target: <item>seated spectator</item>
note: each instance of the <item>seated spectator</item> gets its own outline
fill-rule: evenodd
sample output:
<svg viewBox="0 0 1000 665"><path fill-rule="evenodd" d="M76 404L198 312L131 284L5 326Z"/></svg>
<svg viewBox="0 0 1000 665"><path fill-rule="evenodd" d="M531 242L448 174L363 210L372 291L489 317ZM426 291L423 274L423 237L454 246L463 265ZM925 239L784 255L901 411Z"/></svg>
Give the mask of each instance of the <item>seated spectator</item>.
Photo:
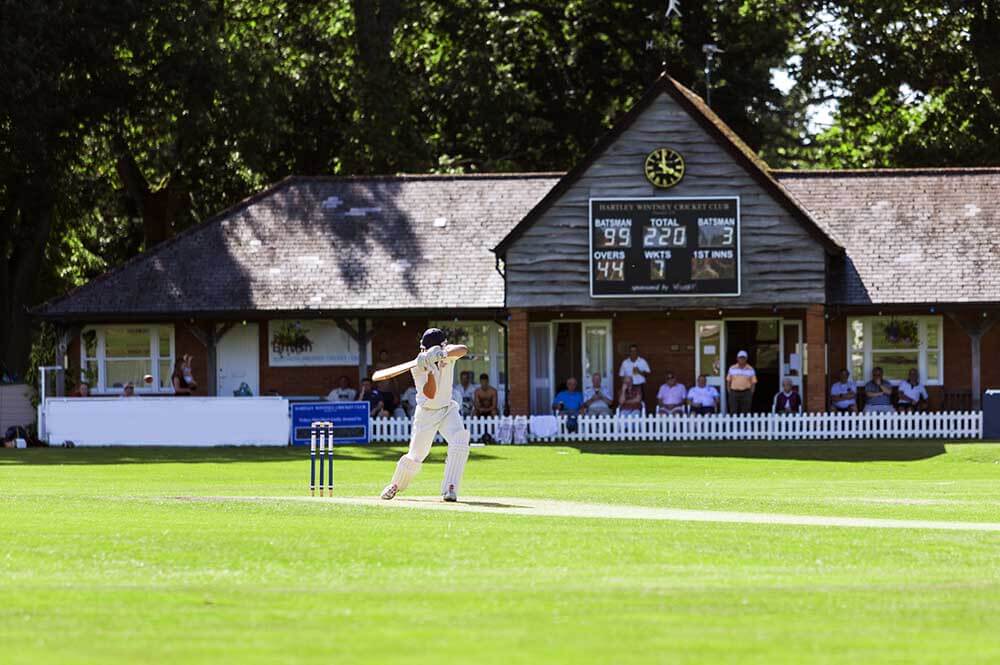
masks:
<svg viewBox="0 0 1000 665"><path fill-rule="evenodd" d="M643 400L643 394L641 389L634 385L631 377L627 376L622 379L622 386L619 395L619 407L618 414L625 416L638 416L642 415L644 405Z"/></svg>
<svg viewBox="0 0 1000 665"><path fill-rule="evenodd" d="M477 416L495 416L499 415L498 404L498 394L495 388L490 385L488 374L482 373L480 376L480 386L474 391L474 402L473 413Z"/></svg>
<svg viewBox="0 0 1000 665"><path fill-rule="evenodd" d="M338 385L329 392L326 399L331 402L351 402L357 400L357 391L350 386L350 380L345 374L338 378Z"/></svg>
<svg viewBox="0 0 1000 665"><path fill-rule="evenodd" d="M594 373L592 376L592 385L584 389L583 394L584 401L581 408L589 415L610 415L612 411L613 400L610 394L606 389L602 387L602 377L600 373Z"/></svg>
<svg viewBox="0 0 1000 665"><path fill-rule="evenodd" d="M661 385L657 394L657 414L664 415L683 414L685 410L685 403L687 391L684 385L677 382L675 375L670 370L665 374L665 383Z"/></svg>
<svg viewBox="0 0 1000 665"><path fill-rule="evenodd" d="M865 412L894 412L891 399L892 395L892 386L884 378L882 367L875 367L872 372L872 379L864 387L866 397Z"/></svg>
<svg viewBox="0 0 1000 665"><path fill-rule="evenodd" d="M381 397L383 407L380 416L385 418L396 417L404 417L405 414L392 388L391 381L383 381L378 384L378 391Z"/></svg>
<svg viewBox="0 0 1000 665"><path fill-rule="evenodd" d="M407 388L401 397L400 402L406 417L412 417L416 406L416 390L415 386L411 384Z"/></svg>
<svg viewBox="0 0 1000 665"><path fill-rule="evenodd" d="M477 387L472 384L473 373L470 371L464 371L460 373L460 387L462 398L459 402L462 416L468 416L473 413L474 403L474 398Z"/></svg>
<svg viewBox="0 0 1000 665"><path fill-rule="evenodd" d="M718 412L720 397L717 389L713 386L707 385L707 376L703 374L698 377L695 386L690 389L687 394L687 401L692 413L701 415L712 414Z"/></svg>
<svg viewBox="0 0 1000 665"><path fill-rule="evenodd" d="M919 379L919 373L915 368L908 371L908 378L898 385L898 392L897 410L906 412L919 411L926 411L929 397L925 387Z"/></svg>
<svg viewBox="0 0 1000 665"><path fill-rule="evenodd" d="M123 388L123 391L121 395L122 398L126 398L135 397L135 388L134 383L130 381L131 382L127 382Z"/></svg>
<svg viewBox="0 0 1000 665"><path fill-rule="evenodd" d="M89 384L84 381L79 383L76 389L70 396L73 397L90 397Z"/></svg>
<svg viewBox="0 0 1000 665"><path fill-rule="evenodd" d="M841 369L839 375L839 381L833 384L831 388L831 398L833 410L837 412L857 412L857 387L854 381L850 379L850 372L846 369Z"/></svg>
<svg viewBox="0 0 1000 665"><path fill-rule="evenodd" d="M360 394L358 398L359 401L365 401L369 402L370 408L370 416L374 418L381 415L383 408L383 404L382 397L378 389L374 387L370 379L367 378L362 381Z"/></svg>
<svg viewBox="0 0 1000 665"><path fill-rule="evenodd" d="M583 400L583 395L578 389L578 383L576 378L571 377L566 380L566 389L560 392L555 396L552 407L557 415L578 415L582 406Z"/></svg>
<svg viewBox="0 0 1000 665"><path fill-rule="evenodd" d="M621 362L619 372L619 376L623 378L631 378L632 384L642 392L647 376L651 371L650 367L646 359L639 355L639 348L637 344L632 344L629 348L629 356Z"/></svg>
<svg viewBox="0 0 1000 665"><path fill-rule="evenodd" d="M782 382L782 388L774 397L772 408L772 413L785 414L800 413L802 405L801 397L795 388L791 379L785 378Z"/></svg>

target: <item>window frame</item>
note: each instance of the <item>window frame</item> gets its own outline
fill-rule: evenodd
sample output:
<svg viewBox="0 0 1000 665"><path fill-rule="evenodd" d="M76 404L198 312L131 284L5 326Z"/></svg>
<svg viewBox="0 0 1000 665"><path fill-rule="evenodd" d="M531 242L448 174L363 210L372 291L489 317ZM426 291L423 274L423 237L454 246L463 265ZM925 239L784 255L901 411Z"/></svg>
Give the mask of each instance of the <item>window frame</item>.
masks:
<svg viewBox="0 0 1000 665"><path fill-rule="evenodd" d="M939 315L909 315L904 314L897 316L846 316L846 367L854 369L853 356L857 352L854 347L854 322L859 320L862 324L862 377L853 377L857 383L867 382L875 365L872 359L874 354L896 351L898 352L917 353L917 367L923 384L927 386L944 386L944 317ZM873 348L873 324L878 321L887 321L893 319L906 319L918 321L918 345L914 348ZM937 353L937 379L928 379L928 354ZM931 325L937 325L937 345L933 348L928 346L929 330ZM894 387L906 378L886 378Z"/></svg>
<svg viewBox="0 0 1000 665"><path fill-rule="evenodd" d="M80 381L87 380L86 371L88 359L96 362L97 376L95 384L91 385L92 393L118 395L123 394L124 386L119 388L107 386L107 371L106 334L109 329L127 327L147 330L149 335L148 348L148 355L141 359L150 361L150 372L153 377L153 387L148 387L141 381L135 385L135 394L172 394L174 390L172 384L168 382L164 387L160 388L160 364L162 360L169 360L169 367L174 367L176 356L176 341L175 328L173 324L122 323L85 326L80 333ZM96 336L96 356L87 356L84 334L93 331ZM160 335L165 330L169 336L169 356L165 358L160 355ZM139 359L140 358L110 357L111 361L118 360Z"/></svg>

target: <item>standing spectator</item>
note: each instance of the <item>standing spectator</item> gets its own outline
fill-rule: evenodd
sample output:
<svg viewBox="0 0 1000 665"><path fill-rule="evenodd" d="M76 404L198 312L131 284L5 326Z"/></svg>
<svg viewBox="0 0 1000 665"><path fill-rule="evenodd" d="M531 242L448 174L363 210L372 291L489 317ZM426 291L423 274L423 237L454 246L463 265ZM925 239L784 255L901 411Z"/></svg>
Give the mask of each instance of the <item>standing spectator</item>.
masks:
<svg viewBox="0 0 1000 665"><path fill-rule="evenodd" d="M881 367L875 367L872 372L872 379L864 387L866 397L865 412L894 412L891 399L892 395L892 387L888 382L884 380L884 375Z"/></svg>
<svg viewBox="0 0 1000 665"><path fill-rule="evenodd" d="M695 386L688 391L687 398L688 403L692 412L700 415L717 413L719 405L719 394L715 387L707 385L707 376L703 374L698 377Z"/></svg>
<svg viewBox="0 0 1000 665"><path fill-rule="evenodd" d="M327 396L327 400L331 402L352 402L356 400L357 396L357 391L350 386L350 379L345 375L341 375L338 380L338 386L332 389Z"/></svg>
<svg viewBox="0 0 1000 665"><path fill-rule="evenodd" d="M488 374L482 373L480 376L480 386L474 391L474 415L479 416L495 416L499 415L498 404L498 394L495 388L490 385Z"/></svg>
<svg viewBox="0 0 1000 665"><path fill-rule="evenodd" d="M638 416L642 415L644 405L642 392L640 388L634 385L632 377L627 376L622 379L621 390L619 394L619 407L618 414L625 416Z"/></svg>
<svg viewBox="0 0 1000 665"><path fill-rule="evenodd" d="M584 400L582 407L585 412L590 415L610 415L612 410L613 400L608 390L602 387L602 377L600 373L594 373L592 376L592 384L583 391Z"/></svg>
<svg viewBox="0 0 1000 665"><path fill-rule="evenodd" d="M646 381L646 377L651 371L650 367L646 359L639 355L639 348L637 344L632 344L629 348L629 356L621 362L619 372L619 376L623 378L630 377L633 386L639 389L640 393L645 389L643 387Z"/></svg>
<svg viewBox="0 0 1000 665"><path fill-rule="evenodd" d="M171 377L171 381L175 396L189 396L193 394L194 386L190 386L186 377L190 372L185 373L185 357L176 360L174 370Z"/></svg>
<svg viewBox="0 0 1000 665"><path fill-rule="evenodd" d="M751 412L753 396L757 382L755 370L748 362L748 353L742 349L737 355L737 363L731 366L728 371L726 380L731 402L731 413L743 414Z"/></svg>
<svg viewBox="0 0 1000 665"><path fill-rule="evenodd" d="M850 377L850 373L846 368L839 371L839 381L833 384L831 388L831 398L833 409L837 412L857 412L857 385Z"/></svg>
<svg viewBox="0 0 1000 665"><path fill-rule="evenodd" d="M795 389L791 379L785 378L782 382L782 390L775 394L772 406L772 412L781 414L800 413L802 405L801 397Z"/></svg>
<svg viewBox="0 0 1000 665"><path fill-rule="evenodd" d="M552 406L557 415L578 415L580 411L583 401L582 393L578 389L578 383L577 379L573 377L569 377L566 382L566 389L558 393L555 397Z"/></svg>
<svg viewBox="0 0 1000 665"><path fill-rule="evenodd" d="M461 409L461 413L462 417L471 415L473 411L475 393L477 388L472 383L473 372L469 371L463 371L460 375L460 387L462 398L459 402Z"/></svg>
<svg viewBox="0 0 1000 665"><path fill-rule="evenodd" d="M685 386L677 381L675 376L672 371L667 371L665 378L665 383L661 385L657 394L657 413L661 415L666 415L683 414L685 410L685 403L687 392Z"/></svg>
<svg viewBox="0 0 1000 665"><path fill-rule="evenodd" d="M899 394L897 404L897 410L909 412L914 411L922 411L926 410L929 396L925 387L919 379L919 373L915 368L908 371L908 378L900 383L898 387Z"/></svg>
<svg viewBox="0 0 1000 665"><path fill-rule="evenodd" d="M369 402L370 408L370 416L374 418L380 416L383 409L383 404L382 397L378 389L374 387L370 379L367 378L362 381L360 394L358 398L361 401L365 401Z"/></svg>
<svg viewBox="0 0 1000 665"><path fill-rule="evenodd" d="M193 376L192 364L193 356L189 354L185 354L183 357L183 373L186 385L192 393L197 389L198 385Z"/></svg>

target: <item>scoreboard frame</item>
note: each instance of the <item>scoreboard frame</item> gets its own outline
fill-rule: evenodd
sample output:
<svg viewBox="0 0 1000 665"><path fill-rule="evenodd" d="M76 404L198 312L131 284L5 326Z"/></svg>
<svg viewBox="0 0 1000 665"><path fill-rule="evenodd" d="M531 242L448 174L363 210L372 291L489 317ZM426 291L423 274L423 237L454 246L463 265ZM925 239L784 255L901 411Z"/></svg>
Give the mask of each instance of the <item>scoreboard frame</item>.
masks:
<svg viewBox="0 0 1000 665"><path fill-rule="evenodd" d="M594 299L636 298L734 298L742 295L742 249L741 198L738 194L731 196L693 196L675 197L667 196L637 197L615 197L591 196L588 201L588 274L590 289L590 297ZM735 202L736 215L735 219L736 253L735 257L736 267L736 291L723 293L640 293L596 294L594 290L595 277L594 254L594 202L622 202L667 201L730 201Z"/></svg>

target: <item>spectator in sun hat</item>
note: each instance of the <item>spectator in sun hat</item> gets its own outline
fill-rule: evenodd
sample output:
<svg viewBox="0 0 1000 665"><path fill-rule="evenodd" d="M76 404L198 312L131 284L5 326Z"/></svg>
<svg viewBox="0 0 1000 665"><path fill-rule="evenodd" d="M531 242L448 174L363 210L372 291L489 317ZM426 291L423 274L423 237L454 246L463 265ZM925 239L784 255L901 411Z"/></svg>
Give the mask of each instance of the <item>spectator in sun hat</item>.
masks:
<svg viewBox="0 0 1000 665"><path fill-rule="evenodd" d="M740 350L737 354L737 362L729 368L726 379L731 405L731 413L751 413L753 395L757 382L755 370L748 362L748 353L744 350Z"/></svg>

